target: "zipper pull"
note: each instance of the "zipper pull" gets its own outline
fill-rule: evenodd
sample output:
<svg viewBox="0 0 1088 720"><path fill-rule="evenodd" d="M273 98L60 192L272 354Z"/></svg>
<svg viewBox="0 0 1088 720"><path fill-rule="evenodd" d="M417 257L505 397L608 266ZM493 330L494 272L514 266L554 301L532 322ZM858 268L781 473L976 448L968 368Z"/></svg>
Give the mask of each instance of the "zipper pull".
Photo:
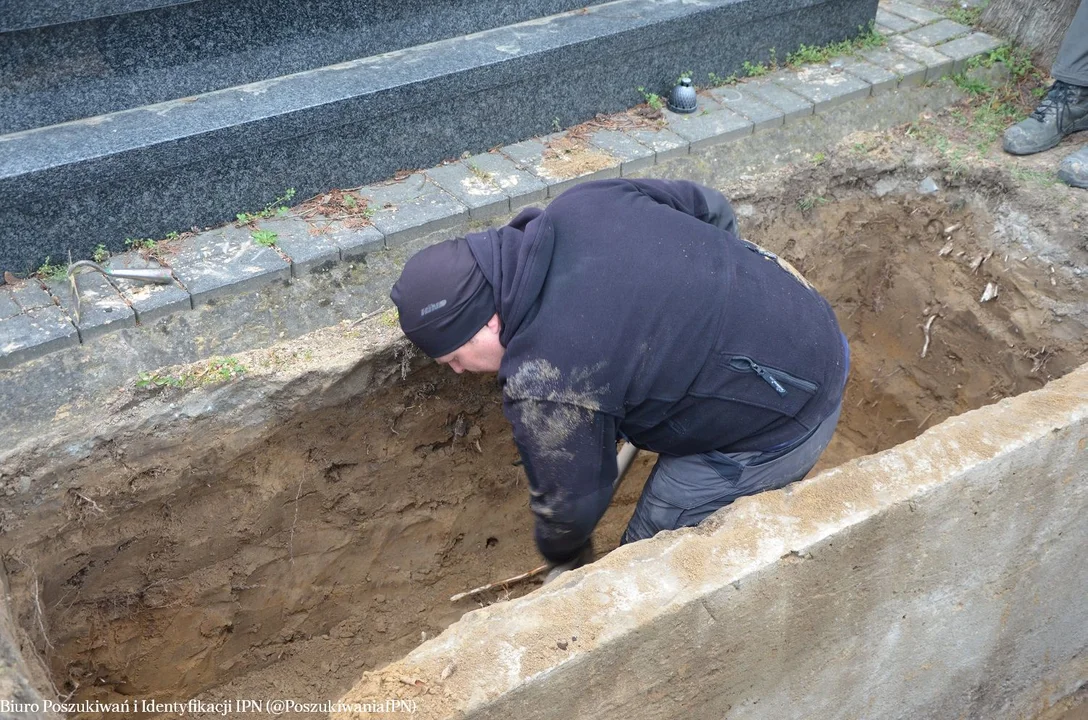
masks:
<svg viewBox="0 0 1088 720"><path fill-rule="evenodd" d="M782 384L762 367L753 362L752 361L751 366L758 376L767 382L779 395L784 396L788 393Z"/></svg>

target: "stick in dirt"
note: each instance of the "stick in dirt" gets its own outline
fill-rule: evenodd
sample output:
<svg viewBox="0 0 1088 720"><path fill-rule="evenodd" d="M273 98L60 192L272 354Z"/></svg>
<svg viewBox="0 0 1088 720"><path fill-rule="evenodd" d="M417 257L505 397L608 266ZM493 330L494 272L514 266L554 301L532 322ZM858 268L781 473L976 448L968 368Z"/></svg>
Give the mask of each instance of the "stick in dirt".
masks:
<svg viewBox="0 0 1088 720"><path fill-rule="evenodd" d="M504 580L495 582L464 592L456 594L450 598L451 602L455 602L468 596L529 579L539 574L548 569L549 565L545 564L528 572L520 574Z"/></svg>
<svg viewBox="0 0 1088 720"><path fill-rule="evenodd" d="M451 603L472 595L529 579L548 569L549 565L545 564L530 571L504 580L488 584L465 592L459 593L451 597ZM619 452L617 458L617 477L613 484L613 494L617 490L628 469L639 451L632 443L626 443Z"/></svg>

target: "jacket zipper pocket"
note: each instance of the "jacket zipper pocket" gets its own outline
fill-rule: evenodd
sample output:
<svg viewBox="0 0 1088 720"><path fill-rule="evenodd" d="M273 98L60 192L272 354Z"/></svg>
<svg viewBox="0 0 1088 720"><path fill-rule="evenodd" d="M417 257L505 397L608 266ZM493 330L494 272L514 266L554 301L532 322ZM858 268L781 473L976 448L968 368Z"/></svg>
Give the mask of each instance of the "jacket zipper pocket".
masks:
<svg viewBox="0 0 1088 720"><path fill-rule="evenodd" d="M788 384L806 391L814 395L818 388L816 384L796 377L777 369L757 364L750 358L743 356L734 356L729 359L730 368L737 371L745 372L749 371L754 372L765 381L781 396L785 396L788 392L782 383Z"/></svg>

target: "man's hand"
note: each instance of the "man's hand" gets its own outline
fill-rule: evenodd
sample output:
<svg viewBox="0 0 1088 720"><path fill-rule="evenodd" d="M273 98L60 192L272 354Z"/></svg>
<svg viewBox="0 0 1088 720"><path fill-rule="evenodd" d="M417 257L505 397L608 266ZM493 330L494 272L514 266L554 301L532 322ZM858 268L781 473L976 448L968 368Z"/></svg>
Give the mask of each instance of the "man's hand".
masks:
<svg viewBox="0 0 1088 720"><path fill-rule="evenodd" d="M546 585L553 581L566 571L576 569L593 561L595 557L592 541L590 539L573 559L564 563L552 564L545 576L543 584Z"/></svg>

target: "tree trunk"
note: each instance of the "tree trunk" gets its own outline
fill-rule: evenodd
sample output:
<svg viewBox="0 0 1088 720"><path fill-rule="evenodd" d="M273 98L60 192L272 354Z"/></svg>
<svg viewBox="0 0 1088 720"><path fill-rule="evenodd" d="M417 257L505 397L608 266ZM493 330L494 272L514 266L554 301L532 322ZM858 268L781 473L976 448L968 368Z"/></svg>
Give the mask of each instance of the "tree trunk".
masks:
<svg viewBox="0 0 1088 720"><path fill-rule="evenodd" d="M1030 50L1039 66L1048 70L1054 61L1060 44L1081 1L1088 2L1088 0L992 0L981 16L981 26L997 35L1016 42Z"/></svg>

